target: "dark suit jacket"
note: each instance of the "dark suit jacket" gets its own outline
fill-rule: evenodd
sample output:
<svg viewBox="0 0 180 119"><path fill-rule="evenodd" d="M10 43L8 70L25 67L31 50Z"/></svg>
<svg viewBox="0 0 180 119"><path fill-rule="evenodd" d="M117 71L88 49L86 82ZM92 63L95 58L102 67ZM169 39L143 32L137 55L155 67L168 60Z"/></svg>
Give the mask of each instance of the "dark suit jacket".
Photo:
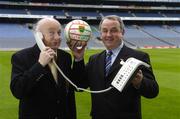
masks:
<svg viewBox="0 0 180 119"><path fill-rule="evenodd" d="M139 89L134 88L132 84L131 83L124 89L122 93L118 91L118 90L114 88L107 92L98 94L93 94L91 95L92 101L92 109L91 114L93 119L141 119L141 96L143 96L147 98L151 98L156 97L159 91L157 81L156 83L155 78L152 71L152 68L146 69L148 68L142 68L142 71L144 76L141 85ZM129 57L133 57L143 61L149 64L150 64L150 60L148 54L138 51L129 48L125 46L124 45L114 62L109 72L109 74L105 79L105 70L104 72L105 66L105 51L102 52L98 54L91 56L88 63L85 68L86 68L86 73L83 79L83 81L89 81L84 83L83 85L85 88L90 87L91 90L101 90L109 87L110 86L113 79L121 67L120 63L120 59L124 59L125 62Z"/></svg>
<svg viewBox="0 0 180 119"><path fill-rule="evenodd" d="M55 119L53 118L62 119L76 119L76 111L75 106L74 89L69 85L68 85L64 78L59 74L58 75L58 80L59 84L57 85L54 80L50 70L48 66L47 65L44 69L38 62L38 58L39 58L40 51L37 45L33 46L35 47L28 48L20 51L16 53L12 56L12 77L10 87L13 95L20 100L19 105L19 118L24 119ZM74 76L71 66L72 62L70 54L62 50L58 50L57 53L58 58L57 61L58 66L59 66L66 75L70 78L73 78L70 76Z"/></svg>

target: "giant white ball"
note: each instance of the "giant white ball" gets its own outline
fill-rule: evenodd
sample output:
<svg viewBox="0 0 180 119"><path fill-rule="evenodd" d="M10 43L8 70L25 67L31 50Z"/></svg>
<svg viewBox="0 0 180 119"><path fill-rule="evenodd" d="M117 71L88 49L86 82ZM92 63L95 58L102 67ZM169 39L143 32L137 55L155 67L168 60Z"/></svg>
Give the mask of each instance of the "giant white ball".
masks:
<svg viewBox="0 0 180 119"><path fill-rule="evenodd" d="M64 30L64 34L67 41L68 42L70 42L72 40L87 41L90 40L92 33L92 31L90 25L86 22L82 20L74 20L70 22L66 25L66 26Z"/></svg>

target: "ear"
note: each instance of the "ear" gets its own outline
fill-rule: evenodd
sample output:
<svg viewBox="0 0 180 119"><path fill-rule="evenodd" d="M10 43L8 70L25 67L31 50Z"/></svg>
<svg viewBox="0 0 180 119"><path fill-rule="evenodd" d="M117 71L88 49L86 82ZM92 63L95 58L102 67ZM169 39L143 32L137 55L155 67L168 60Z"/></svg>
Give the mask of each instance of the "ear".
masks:
<svg viewBox="0 0 180 119"><path fill-rule="evenodd" d="M100 36L100 41L102 41L102 33Z"/></svg>
<svg viewBox="0 0 180 119"><path fill-rule="evenodd" d="M125 32L124 28L121 33L122 33L123 37L125 33Z"/></svg>
<svg viewBox="0 0 180 119"><path fill-rule="evenodd" d="M100 41L102 40L101 37L100 38L99 36L95 38Z"/></svg>

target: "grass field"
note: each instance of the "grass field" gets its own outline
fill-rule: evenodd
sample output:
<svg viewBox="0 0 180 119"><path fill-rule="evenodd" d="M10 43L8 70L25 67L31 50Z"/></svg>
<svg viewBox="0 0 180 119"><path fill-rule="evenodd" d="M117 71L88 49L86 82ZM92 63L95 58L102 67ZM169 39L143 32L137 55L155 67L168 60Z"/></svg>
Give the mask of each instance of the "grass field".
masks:
<svg viewBox="0 0 180 119"><path fill-rule="evenodd" d="M180 49L152 49L150 50L144 50L144 51L149 53L151 57L151 60L155 76L160 87L160 92L158 97L154 99L148 99L142 98L142 109L143 119L179 119L180 117L180 112L179 114L180 108ZM13 52L8 52L0 51L0 119L17 119L18 107L18 100L15 99L11 94L9 88L11 69L10 59ZM77 109L78 119L90 119L89 114L91 105L90 104L90 94L86 93L76 93ZM86 62L89 56L90 55L100 51L95 50L91 50L86 52Z"/></svg>

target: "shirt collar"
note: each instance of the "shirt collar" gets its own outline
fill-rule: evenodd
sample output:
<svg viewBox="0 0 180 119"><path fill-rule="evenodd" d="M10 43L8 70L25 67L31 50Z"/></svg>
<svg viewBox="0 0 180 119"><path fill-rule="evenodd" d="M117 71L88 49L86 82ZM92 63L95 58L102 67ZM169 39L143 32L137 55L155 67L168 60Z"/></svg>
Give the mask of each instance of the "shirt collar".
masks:
<svg viewBox="0 0 180 119"><path fill-rule="evenodd" d="M111 50L113 54L111 55L116 55L114 56L118 55L118 54L122 48L124 44L123 40L120 45L116 48ZM106 54L108 51L109 50L106 50Z"/></svg>

